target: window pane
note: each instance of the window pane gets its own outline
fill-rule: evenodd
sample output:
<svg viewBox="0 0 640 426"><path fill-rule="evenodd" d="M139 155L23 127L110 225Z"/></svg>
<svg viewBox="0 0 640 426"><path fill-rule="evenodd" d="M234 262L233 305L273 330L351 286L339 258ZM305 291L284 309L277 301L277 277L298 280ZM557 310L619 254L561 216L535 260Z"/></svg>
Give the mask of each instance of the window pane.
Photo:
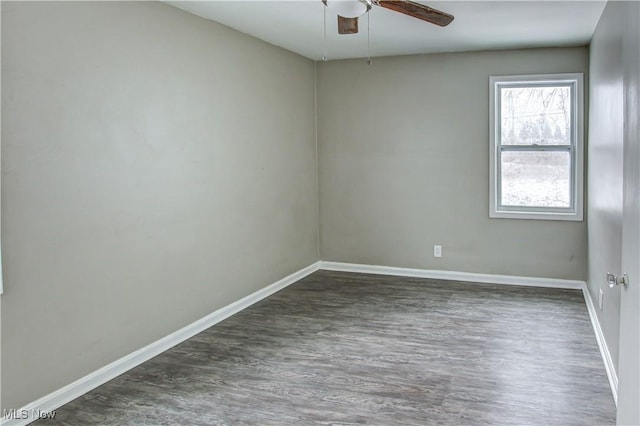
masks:
<svg viewBox="0 0 640 426"><path fill-rule="evenodd" d="M506 206L548 207L565 208L571 207L570 201L571 165L570 152L502 152L501 175L501 205Z"/></svg>
<svg viewBox="0 0 640 426"><path fill-rule="evenodd" d="M500 91L501 99L501 143L507 145L535 144L544 145L571 145L571 93L570 86L557 86L555 87L502 87Z"/></svg>

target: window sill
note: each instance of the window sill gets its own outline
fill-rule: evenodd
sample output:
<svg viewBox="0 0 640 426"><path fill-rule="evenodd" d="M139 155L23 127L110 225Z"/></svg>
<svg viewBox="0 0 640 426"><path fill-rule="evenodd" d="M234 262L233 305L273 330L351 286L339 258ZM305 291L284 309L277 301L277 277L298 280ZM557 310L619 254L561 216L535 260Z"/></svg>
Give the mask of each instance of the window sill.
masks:
<svg viewBox="0 0 640 426"><path fill-rule="evenodd" d="M489 217L493 219L513 219L536 220L570 221L583 221L583 215L580 213L540 212L521 211L490 211Z"/></svg>

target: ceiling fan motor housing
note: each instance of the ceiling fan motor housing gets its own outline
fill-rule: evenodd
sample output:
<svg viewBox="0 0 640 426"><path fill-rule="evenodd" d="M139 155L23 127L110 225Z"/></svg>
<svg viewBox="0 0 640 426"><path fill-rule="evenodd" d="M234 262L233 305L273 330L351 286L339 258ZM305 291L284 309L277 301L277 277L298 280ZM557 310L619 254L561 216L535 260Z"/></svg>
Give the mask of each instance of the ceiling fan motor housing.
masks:
<svg viewBox="0 0 640 426"><path fill-rule="evenodd" d="M371 0L324 0L324 2L327 7L338 15L347 18L356 18L368 12L372 6Z"/></svg>

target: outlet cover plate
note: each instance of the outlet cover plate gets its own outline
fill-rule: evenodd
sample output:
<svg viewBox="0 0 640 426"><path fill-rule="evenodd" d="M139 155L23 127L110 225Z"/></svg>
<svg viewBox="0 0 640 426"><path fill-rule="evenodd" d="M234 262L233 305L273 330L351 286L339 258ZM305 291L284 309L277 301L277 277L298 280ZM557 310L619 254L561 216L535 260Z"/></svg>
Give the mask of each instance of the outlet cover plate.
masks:
<svg viewBox="0 0 640 426"><path fill-rule="evenodd" d="M604 293L602 289L599 289L599 296L598 300L599 308L602 312L603 309Z"/></svg>

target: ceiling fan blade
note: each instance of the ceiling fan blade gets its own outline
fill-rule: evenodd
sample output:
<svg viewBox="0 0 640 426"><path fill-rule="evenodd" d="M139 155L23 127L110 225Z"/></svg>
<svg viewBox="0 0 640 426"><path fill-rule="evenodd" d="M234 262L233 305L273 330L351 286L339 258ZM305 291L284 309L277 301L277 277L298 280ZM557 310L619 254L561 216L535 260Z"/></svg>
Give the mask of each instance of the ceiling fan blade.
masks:
<svg viewBox="0 0 640 426"><path fill-rule="evenodd" d="M358 33L358 18L346 18L338 15L338 34L353 34Z"/></svg>
<svg viewBox="0 0 640 426"><path fill-rule="evenodd" d="M453 22L454 16L418 3L407 0L380 0L373 3L380 6L436 25L444 27Z"/></svg>

